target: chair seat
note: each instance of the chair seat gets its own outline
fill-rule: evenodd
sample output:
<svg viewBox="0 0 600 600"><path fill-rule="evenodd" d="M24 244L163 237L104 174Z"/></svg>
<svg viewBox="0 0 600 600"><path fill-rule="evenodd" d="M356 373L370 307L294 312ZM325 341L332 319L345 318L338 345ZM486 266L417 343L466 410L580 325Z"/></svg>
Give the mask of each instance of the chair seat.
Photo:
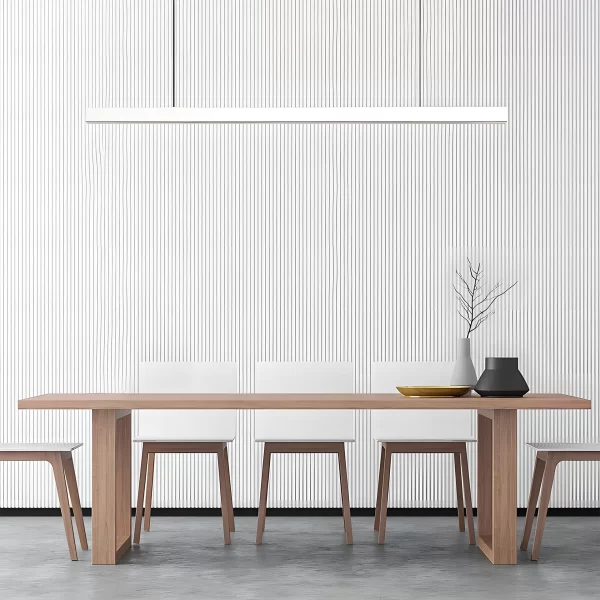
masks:
<svg viewBox="0 0 600 600"><path fill-rule="evenodd" d="M12 443L6 443L4 444L0 444L0 452L69 452L82 446L82 443L18 443L20 444Z"/></svg>
<svg viewBox="0 0 600 600"><path fill-rule="evenodd" d="M444 444L451 443L466 443L477 442L476 438L450 439L407 439L406 438L400 439L389 439L377 439L376 442L387 443L423 443L427 444L436 443Z"/></svg>
<svg viewBox="0 0 600 600"><path fill-rule="evenodd" d="M561 452L600 452L600 443L528 443L527 445L538 451Z"/></svg>
<svg viewBox="0 0 600 600"><path fill-rule="evenodd" d="M255 442L282 443L289 443L293 444L300 443L331 443L350 442L354 442L356 438L348 436L338 438L328 437L315 437L313 438L307 438L305 437L297 439L274 437L259 437L255 438Z"/></svg>
<svg viewBox="0 0 600 600"><path fill-rule="evenodd" d="M214 443L225 443L234 441L234 436L223 440L223 437L213 438L197 438L188 437L184 438L164 437L151 436L149 437L137 437L132 441L142 443Z"/></svg>

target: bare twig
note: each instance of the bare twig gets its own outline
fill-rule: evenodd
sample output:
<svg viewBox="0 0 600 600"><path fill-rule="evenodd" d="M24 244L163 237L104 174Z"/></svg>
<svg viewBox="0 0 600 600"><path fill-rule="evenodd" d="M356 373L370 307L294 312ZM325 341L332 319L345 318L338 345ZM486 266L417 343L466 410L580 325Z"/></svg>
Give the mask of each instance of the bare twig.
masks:
<svg viewBox="0 0 600 600"><path fill-rule="evenodd" d="M462 308L464 308L467 313L471 313L472 307L468 301L463 295L456 287L454 284L453 287L458 298Z"/></svg>
<svg viewBox="0 0 600 600"><path fill-rule="evenodd" d="M495 302L513 288L519 282L515 282L502 291L500 282L496 283L491 289L484 293L483 289L484 283L483 270L480 262L476 268L470 259L467 259L468 269L468 277L470 277L471 283L457 269L456 273L459 283L465 290L461 292L455 283L453 287L459 302L459 307L458 314L468 324L467 338L489 318L495 311L490 311Z"/></svg>
<svg viewBox="0 0 600 600"><path fill-rule="evenodd" d="M506 289L500 293L499 293L491 299L489 301L488 305L484 308L477 314L475 318L480 317L478 316L482 315L489 310L496 300L505 294L511 289L516 286L517 282L515 282L510 286Z"/></svg>
<svg viewBox="0 0 600 600"><path fill-rule="evenodd" d="M469 324L470 323L470 319L463 315L464 314L458 313L460 317L464 320Z"/></svg>
<svg viewBox="0 0 600 600"><path fill-rule="evenodd" d="M487 314L483 317L479 319L471 329L471 333L477 329L482 323L495 313L494 311L492 312Z"/></svg>
<svg viewBox="0 0 600 600"><path fill-rule="evenodd" d="M489 291L488 291L484 298L476 304L476 306L483 303L487 301L492 294L500 287L500 283L498 283Z"/></svg>

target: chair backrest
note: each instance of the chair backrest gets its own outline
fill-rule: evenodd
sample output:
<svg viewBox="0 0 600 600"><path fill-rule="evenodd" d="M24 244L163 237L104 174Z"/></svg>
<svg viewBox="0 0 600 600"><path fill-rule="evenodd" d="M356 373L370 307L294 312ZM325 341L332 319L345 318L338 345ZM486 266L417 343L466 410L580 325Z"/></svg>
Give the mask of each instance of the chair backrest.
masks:
<svg viewBox="0 0 600 600"><path fill-rule="evenodd" d="M354 441L354 411L330 410L256 410L255 415L255 440L261 441ZM354 393L354 372L352 363L332 362L265 362L256 364L255 377L255 393Z"/></svg>
<svg viewBox="0 0 600 600"><path fill-rule="evenodd" d="M139 375L139 393L237 393L237 365L232 363L140 362ZM140 410L138 422L138 438L145 439L184 441L230 441L236 436L237 410Z"/></svg>
<svg viewBox="0 0 600 600"><path fill-rule="evenodd" d="M465 440L474 439L474 422L472 411L452 410L372 410L371 414L371 426L372 436L380 441L425 440ZM404 385L449 385L453 366L452 362L383 362L372 364L371 389L372 393L399 393L395 386Z"/></svg>

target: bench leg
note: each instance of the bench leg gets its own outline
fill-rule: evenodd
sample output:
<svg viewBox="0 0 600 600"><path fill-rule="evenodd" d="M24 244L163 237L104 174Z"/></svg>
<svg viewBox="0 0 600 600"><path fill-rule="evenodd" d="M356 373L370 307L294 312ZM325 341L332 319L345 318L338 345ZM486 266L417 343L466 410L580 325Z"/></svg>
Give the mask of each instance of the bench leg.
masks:
<svg viewBox="0 0 600 600"><path fill-rule="evenodd" d="M71 452L67 453L62 453L63 466L69 494L80 541L81 548L88 551L88 546L79 493Z"/></svg>
<svg viewBox="0 0 600 600"><path fill-rule="evenodd" d="M539 557L541 545L550 498L557 463L549 453L544 471L539 504L537 521L532 553L531 560L537 561Z"/></svg>
<svg viewBox="0 0 600 600"><path fill-rule="evenodd" d="M538 500L544 474L545 466L545 461L536 456L536 460L533 474L532 481L527 508L523 536L520 548L523 551L527 550Z"/></svg>
<svg viewBox="0 0 600 600"><path fill-rule="evenodd" d="M71 517L71 511L65 475L65 471L62 457L60 452L53 453L50 461L53 468L57 491L58 493L60 507L67 539L70 557L72 561L78 561L73 528Z"/></svg>

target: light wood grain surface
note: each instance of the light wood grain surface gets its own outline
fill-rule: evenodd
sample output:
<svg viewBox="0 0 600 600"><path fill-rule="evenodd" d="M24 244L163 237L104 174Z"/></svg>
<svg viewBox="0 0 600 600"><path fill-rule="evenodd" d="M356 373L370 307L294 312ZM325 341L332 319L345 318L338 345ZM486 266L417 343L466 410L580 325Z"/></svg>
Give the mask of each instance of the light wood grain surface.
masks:
<svg viewBox="0 0 600 600"><path fill-rule="evenodd" d="M128 551L131 545L131 413L119 410L95 410L92 414L92 564L112 565L117 564L124 553Z"/></svg>
<svg viewBox="0 0 600 600"><path fill-rule="evenodd" d="M482 398L478 396L427 398L407 398L398 393L393 394L152 394L47 394L19 400L19 409L89 409L100 410L131 409L341 409L509 409L591 409L590 400L562 394L529 394L522 398Z"/></svg>

